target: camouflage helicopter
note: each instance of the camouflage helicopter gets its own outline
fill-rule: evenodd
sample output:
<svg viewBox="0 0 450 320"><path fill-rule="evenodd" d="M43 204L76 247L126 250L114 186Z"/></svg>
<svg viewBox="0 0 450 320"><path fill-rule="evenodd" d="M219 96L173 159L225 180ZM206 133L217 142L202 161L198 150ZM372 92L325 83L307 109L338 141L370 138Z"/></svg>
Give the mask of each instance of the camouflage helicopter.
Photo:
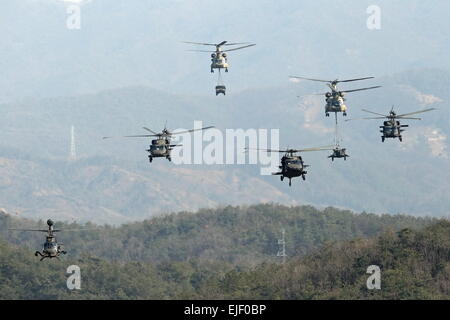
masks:
<svg viewBox="0 0 450 320"><path fill-rule="evenodd" d="M402 143L402 132L405 130L401 128L409 127L409 125L401 125L400 120L404 119L407 120L421 120L421 118L409 117L409 116L422 113L431 111L437 109L431 108L409 113L403 114L397 114L394 110L393 106L388 116L368 110L362 108L362 111L373 114L378 115L378 117L374 117L354 119L349 119L345 121L358 120L381 119L389 119L386 121L384 121L383 126L380 126L380 131L382 134L382 142L384 142L386 138L398 138Z"/></svg>
<svg viewBox="0 0 450 320"><path fill-rule="evenodd" d="M303 180L306 180L306 176L307 172L305 169L310 166L305 164L301 156L294 154L302 152L319 151L332 150L333 146L324 146L322 147L299 149L273 150L274 149L254 149L268 152L268 153L272 152L285 153L285 154L281 159L281 165L279 166L280 172L272 173L272 175L280 175L280 180L284 182L284 178L289 178L289 186L291 186L291 179L297 177L301 176ZM248 148L245 150L249 150Z"/></svg>
<svg viewBox="0 0 450 320"><path fill-rule="evenodd" d="M157 138L152 140L148 150L145 151L150 152L148 156L150 164L153 160L153 158L158 158L163 157L170 161L171 161L171 151L174 147L181 146L181 144L175 145L170 142L172 136L175 135L193 132L213 128L213 126L206 127L197 129L193 129L174 133L170 132L165 126L162 132L158 133L144 126L143 129L151 133L146 135L139 135L125 136L122 138L151 137L155 137ZM108 139L114 137L103 137L103 139Z"/></svg>
<svg viewBox="0 0 450 320"><path fill-rule="evenodd" d="M226 41L222 41L221 43L217 44L206 43L188 42L184 42L184 43L200 45L211 46L216 46L216 51L204 50L190 50L188 51L202 52L206 52L211 53L211 73L213 73L215 68L220 71L220 69L225 69L225 72L228 72L228 68L229 66L227 58L227 52L238 50L257 45L246 42L247 43L229 43ZM244 46L233 48L226 50L222 50L222 46L234 46L236 45L244 45Z"/></svg>
<svg viewBox="0 0 450 320"><path fill-rule="evenodd" d="M66 254L67 252L63 250L62 245L57 243L54 233L62 231L58 229L53 229L54 222L51 219L47 220L48 229L8 229L14 231L39 232L43 232L47 233L45 243L43 244L43 248L42 252L38 251L35 252L35 256L41 256L40 262L41 261L47 258L51 259L55 258L59 259L60 254Z"/></svg>
<svg viewBox="0 0 450 320"><path fill-rule="evenodd" d="M373 89L379 88L382 86L376 86L364 88L341 91L337 90L337 84L343 82L348 82L359 81L368 79L372 79L375 77L369 77L353 79L343 80L324 80L307 78L296 76L290 76L290 78L295 79L301 79L313 81L324 82L328 85L331 90L331 92L316 94L313 95L325 95L325 99L326 103L325 108L325 115L329 118L329 113L333 112L337 114L338 112L342 112L345 117L347 114L347 107L345 104L346 99L344 97L345 94L353 92L368 90Z"/></svg>

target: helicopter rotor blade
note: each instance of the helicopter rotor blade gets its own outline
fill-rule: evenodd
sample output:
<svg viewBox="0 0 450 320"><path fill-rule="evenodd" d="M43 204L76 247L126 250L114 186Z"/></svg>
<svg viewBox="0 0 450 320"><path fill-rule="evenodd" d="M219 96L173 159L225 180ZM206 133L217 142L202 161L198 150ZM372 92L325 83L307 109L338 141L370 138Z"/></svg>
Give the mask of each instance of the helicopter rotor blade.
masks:
<svg viewBox="0 0 450 320"><path fill-rule="evenodd" d="M314 81L328 83L333 82L331 81L318 79L308 78L297 76L289 76L289 78L298 79L300 79Z"/></svg>
<svg viewBox="0 0 450 320"><path fill-rule="evenodd" d="M398 115L397 117L401 117L408 116L421 113L428 112L434 110L436 110L436 108L428 108L430 109L426 109L414 112L403 114Z"/></svg>
<svg viewBox="0 0 450 320"><path fill-rule="evenodd" d="M251 44L250 42L234 43L230 43L226 42L228 43L222 45L226 46L239 45L244 45Z"/></svg>
<svg viewBox="0 0 450 320"><path fill-rule="evenodd" d="M210 126L206 127L197 129L193 129L179 132L171 133L169 134L172 135L181 134L188 133L196 131L206 130L212 128L214 128L214 126Z"/></svg>
<svg viewBox="0 0 450 320"><path fill-rule="evenodd" d="M201 45L214 46L218 46L215 44L207 43L203 43L193 42L181 41L184 43L191 44Z"/></svg>
<svg viewBox="0 0 450 320"><path fill-rule="evenodd" d="M296 152L305 152L316 151L333 150L335 146L333 145L329 145L331 146L326 146L310 148L303 149L297 150L294 151Z"/></svg>
<svg viewBox="0 0 450 320"><path fill-rule="evenodd" d="M395 118L401 119L412 120L422 120L421 118L407 117L402 117L396 116Z"/></svg>
<svg viewBox="0 0 450 320"><path fill-rule="evenodd" d="M347 93L361 91L373 89L379 88L382 86L375 86L371 87L357 89L353 89L351 90L339 91L342 93Z"/></svg>
<svg viewBox="0 0 450 320"><path fill-rule="evenodd" d="M7 230L14 231L20 231L35 232L47 232L50 230L46 229L16 229L12 228L14 229L9 229Z"/></svg>
<svg viewBox="0 0 450 320"><path fill-rule="evenodd" d="M370 79L372 79L375 77L366 77L362 78L349 79L345 80L339 80L336 82L349 82L358 81Z"/></svg>
<svg viewBox="0 0 450 320"><path fill-rule="evenodd" d="M236 48L229 49L225 50L222 51L225 52L226 52L238 50L246 48L257 45L255 44L250 44L248 45Z"/></svg>
<svg viewBox="0 0 450 320"><path fill-rule="evenodd" d="M154 131L146 127L143 127L143 129L150 132L155 135L157 135L159 134Z"/></svg>
<svg viewBox="0 0 450 320"><path fill-rule="evenodd" d="M385 116L381 117L375 117L361 118L345 119L345 121L363 120L378 120L388 118Z"/></svg>

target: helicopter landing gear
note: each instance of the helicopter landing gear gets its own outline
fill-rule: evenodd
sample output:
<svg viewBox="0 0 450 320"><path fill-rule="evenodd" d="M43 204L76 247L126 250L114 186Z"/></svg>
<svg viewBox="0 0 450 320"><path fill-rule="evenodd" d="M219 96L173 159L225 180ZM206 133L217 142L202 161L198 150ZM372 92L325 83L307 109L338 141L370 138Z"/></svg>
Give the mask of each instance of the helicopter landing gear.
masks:
<svg viewBox="0 0 450 320"><path fill-rule="evenodd" d="M280 180L283 181L284 179L284 177L282 176L280 176Z"/></svg>
<svg viewBox="0 0 450 320"><path fill-rule="evenodd" d="M302 178L304 182L306 179L305 174L302 174Z"/></svg>
<svg viewBox="0 0 450 320"><path fill-rule="evenodd" d="M332 161L334 161L334 157L331 157Z"/></svg>
<svg viewBox="0 0 450 320"><path fill-rule="evenodd" d="M343 116L347 116L347 113L345 112L343 112Z"/></svg>
<svg viewBox="0 0 450 320"><path fill-rule="evenodd" d="M327 111L326 113L326 117L329 117L329 113Z"/></svg>
<svg viewBox="0 0 450 320"><path fill-rule="evenodd" d="M227 69L226 67L225 72L228 72L228 68Z"/></svg>
<svg viewBox="0 0 450 320"><path fill-rule="evenodd" d="M149 162L152 163L153 157L151 156L149 156Z"/></svg>
<svg viewBox="0 0 450 320"><path fill-rule="evenodd" d="M171 158L172 157L168 156L166 157L169 162L171 162Z"/></svg>
<svg viewBox="0 0 450 320"><path fill-rule="evenodd" d="M401 143L402 141L402 136L399 136L399 139Z"/></svg>
<svg viewBox="0 0 450 320"><path fill-rule="evenodd" d="M344 156L344 160L345 162L347 157L345 156Z"/></svg>
<svg viewBox="0 0 450 320"><path fill-rule="evenodd" d="M386 141L385 140L385 138L386 137L382 136L382 142Z"/></svg>
<svg viewBox="0 0 450 320"><path fill-rule="evenodd" d="M40 255L41 257L44 256L40 253L42 252L36 251L34 255L36 256Z"/></svg>
<svg viewBox="0 0 450 320"><path fill-rule="evenodd" d="M214 73L214 71L215 70L211 69L211 73Z"/></svg>
<svg viewBox="0 0 450 320"><path fill-rule="evenodd" d="M291 179L289 179L289 185L291 188Z"/></svg>

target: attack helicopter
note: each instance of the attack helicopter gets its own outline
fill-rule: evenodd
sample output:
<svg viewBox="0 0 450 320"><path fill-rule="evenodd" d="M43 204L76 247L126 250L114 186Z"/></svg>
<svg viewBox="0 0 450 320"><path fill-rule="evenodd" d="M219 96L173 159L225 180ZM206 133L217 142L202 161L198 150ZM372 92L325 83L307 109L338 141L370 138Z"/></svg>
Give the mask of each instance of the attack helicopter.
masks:
<svg viewBox="0 0 450 320"><path fill-rule="evenodd" d="M280 180L284 182L284 178L289 178L289 186L291 186L291 182L292 178L299 177L301 176L303 180L306 180L307 171L305 169L310 165L306 165L300 155L296 155L296 153L315 151L319 151L332 150L333 146L325 146L321 147L300 149L272 150L274 149L254 149L256 150L265 151L269 153L271 152L286 153L281 159L281 165L279 166L280 172L272 173L272 175L280 175ZM246 150L250 150L247 147Z"/></svg>
<svg viewBox="0 0 450 320"><path fill-rule="evenodd" d="M148 156L150 164L153 160L153 158L159 158L163 157L170 161L171 161L171 152L174 147L181 146L180 144L171 144L171 137L174 135L189 133L196 131L204 130L208 129L213 128L213 126L203 127L205 128L194 129L172 133L165 126L162 132L158 133L144 126L143 129L151 133L146 135L140 135L124 136L121 138L130 138L145 137L143 138L151 137L155 137L157 138L152 140L148 150L146 150L149 154ZM103 139L109 139L115 137L103 137Z"/></svg>
<svg viewBox="0 0 450 320"><path fill-rule="evenodd" d="M321 82L325 82L331 90L331 92L316 94L313 95L325 95L325 99L326 103L325 108L325 113L326 117L329 117L329 113L335 113L342 112L345 117L347 114L347 107L345 104L346 99L344 97L345 94L353 92L368 90L373 89L379 88L382 86L376 86L357 89L347 90L343 91L339 91L336 84L343 82L349 82L365 80L369 79L373 79L375 77L369 77L353 79L341 80L324 80L308 78L296 76L290 76L290 78L295 79L300 79Z"/></svg>
<svg viewBox="0 0 450 320"><path fill-rule="evenodd" d="M223 41L217 44L206 43L188 42L183 42L190 44L210 46L214 46L216 47L215 51L207 50L190 50L188 51L202 52L206 52L211 53L211 73L214 73L214 69L219 69L217 70L225 69L225 72L229 72L228 71L229 66L227 58L227 52L238 50L257 45L246 42L247 43L228 43L228 41ZM244 45L244 46L232 48L225 50L222 49L222 47L227 46L234 46L237 45Z"/></svg>
<svg viewBox="0 0 450 320"><path fill-rule="evenodd" d="M35 256L41 256L40 262L47 258L51 259L55 258L59 259L60 254L64 254L68 253L63 249L62 244L58 244L54 233L62 231L62 230L53 228L54 223L51 219L47 220L48 229L8 229L14 231L38 232L43 232L47 233L45 243L43 244L43 248L42 252L38 251L35 252Z"/></svg>
<svg viewBox="0 0 450 320"><path fill-rule="evenodd" d="M393 107L388 115L385 115L368 110L362 108L362 111L373 114L378 115L378 117L374 117L354 119L348 119L345 121L358 120L385 119L389 119L383 122L383 126L380 126L380 131L382 134L382 142L384 142L386 138L398 138L402 143L402 134L405 130L404 128L409 127L409 125L402 125L399 120L421 120L421 118L409 117L413 115L431 111L437 109L431 108L413 112L404 114L398 114L394 111L394 107Z"/></svg>

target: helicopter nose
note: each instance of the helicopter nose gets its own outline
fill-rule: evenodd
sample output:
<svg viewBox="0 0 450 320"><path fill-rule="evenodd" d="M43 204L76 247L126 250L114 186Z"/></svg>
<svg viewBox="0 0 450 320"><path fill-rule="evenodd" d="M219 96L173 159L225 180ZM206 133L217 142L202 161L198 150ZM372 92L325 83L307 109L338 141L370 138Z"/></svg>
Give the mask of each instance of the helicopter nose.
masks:
<svg viewBox="0 0 450 320"><path fill-rule="evenodd" d="M50 219L48 219L47 222L48 226L51 226L55 223Z"/></svg>

